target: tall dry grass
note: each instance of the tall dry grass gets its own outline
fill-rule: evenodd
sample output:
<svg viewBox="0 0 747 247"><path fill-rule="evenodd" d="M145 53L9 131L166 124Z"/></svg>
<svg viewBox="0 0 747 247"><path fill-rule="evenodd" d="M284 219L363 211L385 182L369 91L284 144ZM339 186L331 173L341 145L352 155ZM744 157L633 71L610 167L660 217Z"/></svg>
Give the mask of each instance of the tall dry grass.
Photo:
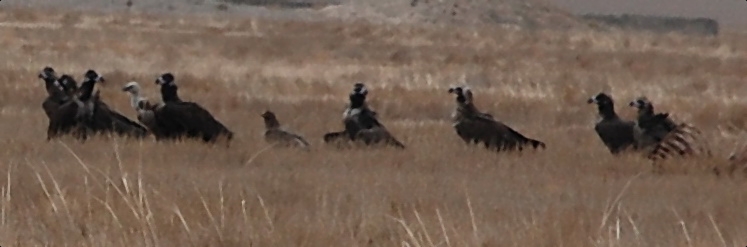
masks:
<svg viewBox="0 0 747 247"><path fill-rule="evenodd" d="M209 16L171 17L130 14L101 15L16 9L0 11L0 85L0 153L0 246L70 245L75 246L744 246L747 215L741 206L747 202L744 179L716 177L700 168L723 162L745 126L744 78L746 38L738 33L711 38L629 33L597 33L527 32L486 29L477 30L375 25L360 23L270 21L255 19L224 19ZM159 99L154 78L166 71L176 74L183 99L201 103L237 134L231 148L205 146L198 143L159 143L100 136L82 144L68 138L45 142L46 119L40 106L45 94L37 71L48 65L79 78L86 69L96 69L109 80L100 87L103 99L114 109L135 118L120 87L129 80L138 80L150 98ZM660 109L702 128L713 144L716 158L673 162L665 175L653 175L649 163L638 155L610 156L592 129L596 109L584 101L601 90L614 94L619 114L629 118L635 114L625 103L644 93ZM454 101L446 92L447 86L466 83L474 88L478 106L523 133L548 143L548 150L518 154L498 154L464 145L447 121ZM354 81L365 81L371 89L371 103L392 133L409 147L403 151L392 149L335 149L321 144L323 133L341 129L340 116L347 93ZM312 141L312 152L270 148L262 140L262 111L272 109L283 123Z"/></svg>

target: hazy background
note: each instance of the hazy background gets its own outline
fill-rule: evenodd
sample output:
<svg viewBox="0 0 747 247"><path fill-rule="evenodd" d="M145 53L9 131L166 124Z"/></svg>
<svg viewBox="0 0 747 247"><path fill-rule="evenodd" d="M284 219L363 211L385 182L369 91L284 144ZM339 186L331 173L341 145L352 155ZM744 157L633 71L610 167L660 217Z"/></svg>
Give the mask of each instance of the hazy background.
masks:
<svg viewBox="0 0 747 247"><path fill-rule="evenodd" d="M545 0L548 2L569 10L575 13L594 13L615 14L630 13L677 16L692 17L707 17L717 19L724 27L731 28L747 28L747 2L738 0Z"/></svg>
<svg viewBox="0 0 747 247"><path fill-rule="evenodd" d="M629 13L674 16L697 17L707 17L717 19L722 27L732 29L747 29L747 2L739 0L541 0L578 14L591 13L616 14ZM202 12L206 11L213 12L217 10L216 6L225 2L218 0L132 0L135 9L151 11L166 10L172 12L181 13L197 11ZM120 10L127 9L125 4L128 0L98 0L92 1L70 0L18 0L0 2L0 6L54 7L81 8L103 10ZM378 10L386 15L408 16L396 14L402 11L408 11L411 0L379 0L375 1L363 0L340 0L331 2L352 3L358 6L355 15L362 15L360 5L385 5L393 8L378 6ZM466 1L459 0L455 1L445 1L440 3L459 2L463 5L476 5L480 9L493 7L499 9L509 3L521 4L526 1L502 0L472 0ZM257 16L264 16L268 13L262 9L231 6L231 11L221 13ZM286 17L302 18L315 14L307 11L290 11ZM507 12L497 11L510 19L513 12ZM326 0L312 0L309 2L326 2ZM543 18L528 17L532 19L541 19Z"/></svg>

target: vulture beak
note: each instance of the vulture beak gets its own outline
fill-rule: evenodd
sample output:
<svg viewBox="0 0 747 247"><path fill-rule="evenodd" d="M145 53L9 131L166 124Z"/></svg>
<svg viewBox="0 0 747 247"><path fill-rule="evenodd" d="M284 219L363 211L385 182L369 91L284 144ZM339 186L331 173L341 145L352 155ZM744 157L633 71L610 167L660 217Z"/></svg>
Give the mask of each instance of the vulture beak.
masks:
<svg viewBox="0 0 747 247"><path fill-rule="evenodd" d="M131 86L126 86L122 88L123 89L121 90L126 92L130 90L131 88Z"/></svg>
<svg viewBox="0 0 747 247"><path fill-rule="evenodd" d="M46 77L43 73L39 73L41 74L38 74L38 78L43 79L47 78Z"/></svg>
<svg viewBox="0 0 747 247"><path fill-rule="evenodd" d="M631 101L629 104L630 107L637 107L637 102L635 101Z"/></svg>
<svg viewBox="0 0 747 247"><path fill-rule="evenodd" d="M453 93L455 91L454 88L449 88L448 93Z"/></svg>
<svg viewBox="0 0 747 247"><path fill-rule="evenodd" d="M597 102L595 98L589 98L587 101L588 104L596 103Z"/></svg>
<svg viewBox="0 0 747 247"><path fill-rule="evenodd" d="M96 79L98 82L104 83L106 80L105 81L104 77L100 76Z"/></svg>

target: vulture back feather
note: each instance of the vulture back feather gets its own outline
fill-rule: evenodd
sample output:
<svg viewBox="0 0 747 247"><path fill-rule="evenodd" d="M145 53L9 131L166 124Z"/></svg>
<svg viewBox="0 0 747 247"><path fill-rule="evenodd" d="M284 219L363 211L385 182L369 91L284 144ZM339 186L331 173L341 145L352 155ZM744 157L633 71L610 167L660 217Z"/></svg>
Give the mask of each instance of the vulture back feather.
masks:
<svg viewBox="0 0 747 247"><path fill-rule="evenodd" d="M635 135L635 122L621 119L616 113L614 107L614 102L611 96L610 96L605 93L600 93L590 98L587 102L589 104L596 104L598 109L600 120L595 124L594 129L602 141L612 154L617 154L630 149L637 150L637 145Z"/></svg>
<svg viewBox="0 0 747 247"><path fill-rule="evenodd" d="M224 137L229 141L233 139L233 133L227 127L217 120L205 109L197 103L182 101L178 96L177 92L178 88L171 73L166 73L157 78L156 83L161 86L161 94L164 104L156 113L156 120L163 125L167 134L178 138L182 136L190 138L202 139L205 142L216 142L220 137Z"/></svg>
<svg viewBox="0 0 747 247"><path fill-rule="evenodd" d="M498 151L523 150L524 147L531 146L535 149L540 148L547 148L544 142L527 137L501 122L494 120L491 115L480 112L474 105L472 92L467 88L455 87L449 89L449 93L455 94L457 106L452 115L453 126L459 136L468 144L475 143L482 143L486 148Z"/></svg>
<svg viewBox="0 0 747 247"><path fill-rule="evenodd" d="M324 135L324 141L328 143L338 140L359 141L367 145L382 144L393 146L399 148L405 148L404 144L399 141L387 130L385 126L378 121L376 113L370 109L366 103L366 99L368 91L363 83L355 83L353 90L349 95L349 102L346 109L343 114L343 119L344 131L328 133Z"/></svg>
<svg viewBox="0 0 747 247"><path fill-rule="evenodd" d="M37 77L43 80L45 84L45 88L47 92L47 96L42 104L42 108L47 116L50 121L54 113L61 105L70 100L70 99L65 93L63 88L59 83L59 78L53 68L49 67L44 67Z"/></svg>

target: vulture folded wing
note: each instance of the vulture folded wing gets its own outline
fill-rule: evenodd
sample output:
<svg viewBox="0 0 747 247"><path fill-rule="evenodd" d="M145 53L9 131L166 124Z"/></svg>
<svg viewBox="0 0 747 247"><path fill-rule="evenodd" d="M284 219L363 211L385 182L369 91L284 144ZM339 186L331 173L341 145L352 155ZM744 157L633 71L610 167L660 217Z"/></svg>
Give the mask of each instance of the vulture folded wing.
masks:
<svg viewBox="0 0 747 247"><path fill-rule="evenodd" d="M635 123L627 121L611 121L609 122L601 122L595 126L595 130L608 148L609 148L611 152L616 153L623 150L620 149L627 147L635 142L634 133Z"/></svg>
<svg viewBox="0 0 747 247"><path fill-rule="evenodd" d="M367 109L363 109L363 110L359 116L358 114L358 121L362 128L366 129L370 129L375 127L379 127L384 128L384 125L380 123L376 117L376 114L371 111Z"/></svg>
<svg viewBox="0 0 747 247"><path fill-rule="evenodd" d="M545 147L545 143L541 142L541 141L529 138L519 132L508 126L503 125L506 127L507 131L507 135L509 139L518 142L518 145L522 146L528 144L532 145L534 149L535 148L540 147Z"/></svg>
<svg viewBox="0 0 747 247"><path fill-rule="evenodd" d="M167 103L153 113L155 121L162 133L164 137L171 138L177 138L186 135L188 128L187 124L191 120L186 108L179 104L171 103Z"/></svg>
<svg viewBox="0 0 747 247"><path fill-rule="evenodd" d="M145 136L149 131L144 127L138 123L126 117L115 111L110 111L113 124L114 131L121 134L129 133L139 137Z"/></svg>
<svg viewBox="0 0 747 247"><path fill-rule="evenodd" d="M389 131L382 127L373 127L373 128L361 130L361 131L357 133L357 139L361 140L368 145L373 144L382 144L391 145L403 149L405 148L404 144L403 144L392 135Z"/></svg>
<svg viewBox="0 0 747 247"><path fill-rule="evenodd" d="M501 125L497 122L491 119L479 117L472 117L463 119L454 125L458 135L468 142L486 142L494 138L496 134L500 132Z"/></svg>
<svg viewBox="0 0 747 247"><path fill-rule="evenodd" d="M198 138L202 138L206 141L212 140L220 134L227 134L229 137L233 135L223 124L218 121L206 110L196 103L190 102L174 102L166 104L160 111L161 113L157 118L160 125L168 126L179 135L185 134L189 137Z"/></svg>

